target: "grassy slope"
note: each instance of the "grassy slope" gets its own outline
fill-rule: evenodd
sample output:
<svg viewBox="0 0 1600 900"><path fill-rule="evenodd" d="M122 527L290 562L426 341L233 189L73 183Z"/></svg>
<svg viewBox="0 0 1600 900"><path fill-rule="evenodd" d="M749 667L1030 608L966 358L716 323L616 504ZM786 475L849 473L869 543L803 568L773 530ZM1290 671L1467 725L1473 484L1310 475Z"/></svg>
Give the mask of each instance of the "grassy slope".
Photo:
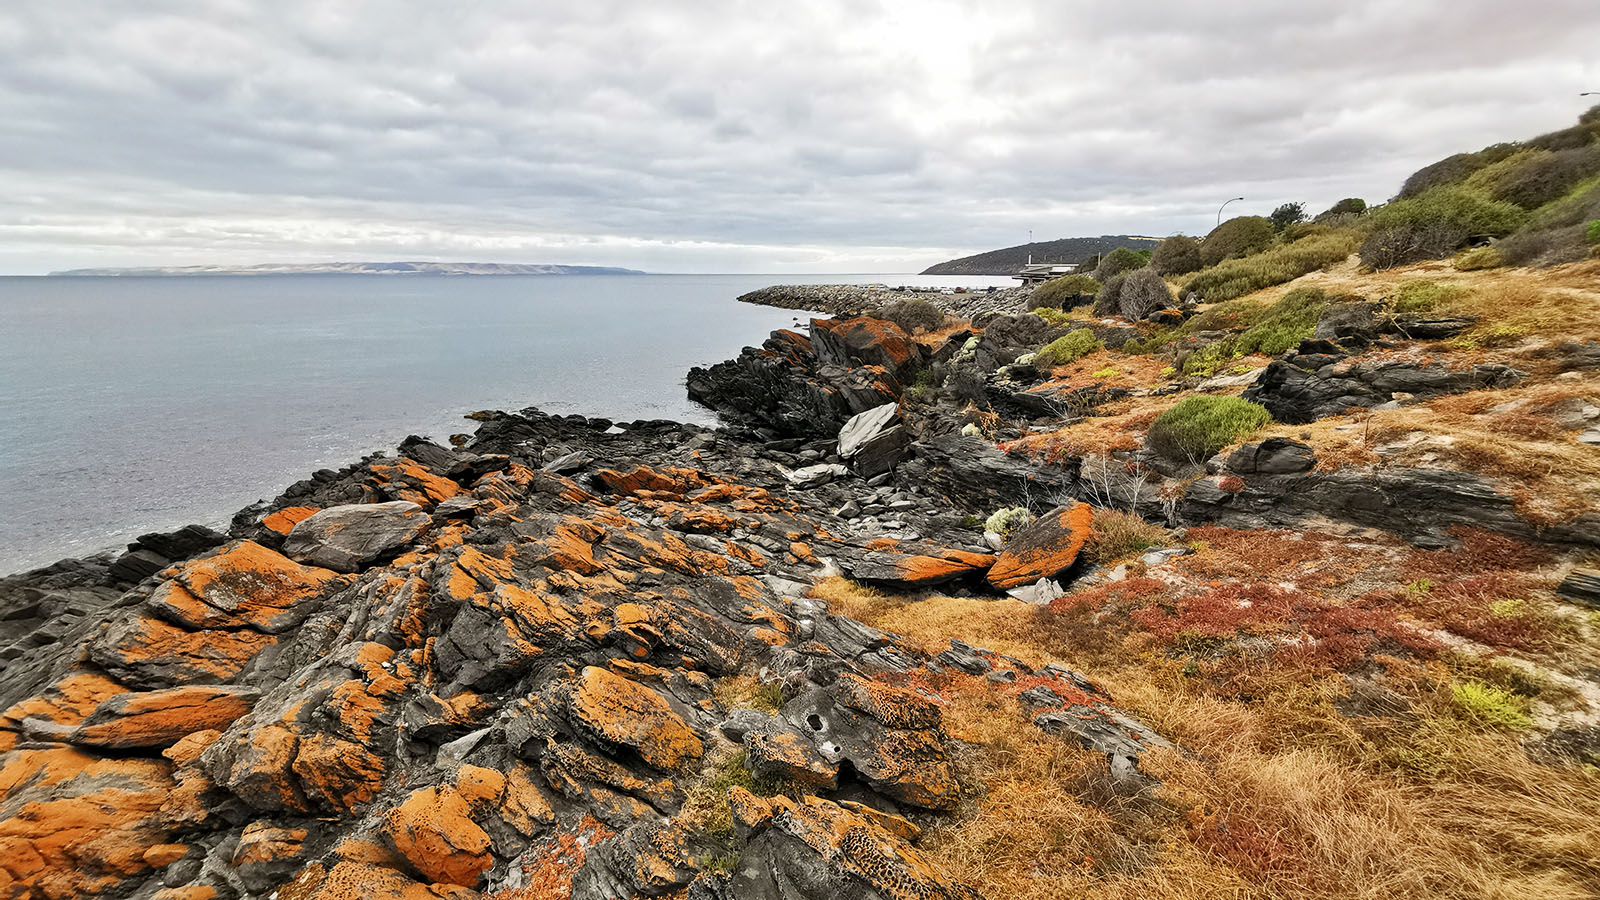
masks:
<svg viewBox="0 0 1600 900"><path fill-rule="evenodd" d="M940 650L954 637L1034 664L1059 659L1104 684L1120 705L1185 748L1185 756L1150 755L1143 765L1162 785L1133 792L1111 781L1102 758L1032 729L1014 697L1029 684L1001 685L962 675L920 685L942 698L951 733L971 744L966 774L971 800L958 817L930 823L925 851L991 897L1021 899L1062 897L1458 897L1548 900L1600 896L1600 769L1558 756L1546 742L1553 727L1600 722L1600 615L1555 600L1551 590L1577 560L1487 533L1463 532L1464 550L1424 552L1387 538L1196 528L1181 537L1200 552L1145 575L1136 559L1128 581L1074 592L1042 610L1011 601L884 595L834 579L816 590L832 607ZM1433 312L1478 316L1475 327L1452 341L1404 343L1388 352L1460 365L1503 360L1530 373L1518 388L1441 398L1391 413L1364 413L1266 430L1313 444L1321 467L1447 465L1492 475L1512 489L1529 519L1565 519L1600 504L1600 460L1562 413L1576 404L1600 405L1600 376L1557 377L1538 352L1562 341L1600 339L1600 260L1554 268L1459 272L1442 262L1363 274L1353 260L1235 300L1265 308L1299 287L1382 300L1421 279L1453 286ZM1040 458L1137 448L1152 418L1193 391L1123 400L1076 425L1022 439ZM1101 350L1054 370L1060 383L1107 382L1144 390L1175 377L1164 356ZM1222 373L1265 364L1266 356L1228 360Z"/></svg>

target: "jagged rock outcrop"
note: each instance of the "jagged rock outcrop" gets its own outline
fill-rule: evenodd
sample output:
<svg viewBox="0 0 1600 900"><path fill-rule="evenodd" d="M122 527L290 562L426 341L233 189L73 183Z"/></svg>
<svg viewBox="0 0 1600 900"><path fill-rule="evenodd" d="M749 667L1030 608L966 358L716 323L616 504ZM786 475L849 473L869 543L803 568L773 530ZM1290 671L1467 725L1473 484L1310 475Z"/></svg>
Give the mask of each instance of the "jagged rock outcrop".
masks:
<svg viewBox="0 0 1600 900"><path fill-rule="evenodd" d="M917 831L894 810L950 810L962 797L936 703L887 679L933 661L903 640L847 619L800 595L834 558L911 582L982 576L994 557L936 541L851 543L826 494L789 493L782 468L754 446L685 426L635 422L613 435L584 420L528 413L486 416L476 439L455 450L421 442L318 477L240 518L228 543L161 571L106 603L37 679L0 682L0 840L11 894L263 898L460 896L529 886L529 863L549 846L585 836L590 863L571 862L576 896L656 896L676 885L709 897L878 897L914 884L936 896L975 897L919 858L910 844ZM676 818L702 765L728 745L717 679L754 672L783 682L792 700L736 733L754 771L813 787L805 800L752 798L742 865L731 872L711 865L705 838ZM106 577L104 565L50 570L14 581L11 596ZM384 504L378 529L348 500ZM354 537L327 526L355 514Z"/></svg>
<svg viewBox="0 0 1600 900"><path fill-rule="evenodd" d="M1371 408L1395 399L1398 393L1412 397L1430 397L1489 388L1507 388L1523 379L1523 373L1502 364L1481 364L1459 371L1440 363L1420 363L1404 359L1365 358L1327 363L1324 355L1292 355L1272 362L1243 394L1245 399L1262 404L1279 422L1303 424L1358 408Z"/></svg>
<svg viewBox="0 0 1600 900"><path fill-rule="evenodd" d="M895 402L925 361L923 349L893 323L861 317L847 320L811 320L808 336L785 330L774 332L760 349L746 348L737 359L690 371L686 379L690 399L714 409L726 419L749 426L769 429L780 435L809 437L832 436L852 415Z"/></svg>

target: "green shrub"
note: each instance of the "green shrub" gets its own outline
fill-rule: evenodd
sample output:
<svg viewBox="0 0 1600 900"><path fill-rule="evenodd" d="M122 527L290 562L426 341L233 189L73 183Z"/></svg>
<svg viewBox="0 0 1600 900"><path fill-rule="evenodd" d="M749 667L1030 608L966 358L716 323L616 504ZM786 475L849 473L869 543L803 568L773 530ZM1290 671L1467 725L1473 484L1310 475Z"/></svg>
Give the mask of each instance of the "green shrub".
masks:
<svg viewBox="0 0 1600 900"><path fill-rule="evenodd" d="M1220 224L1201 242L1200 249L1203 263L1207 266L1214 266L1227 259L1241 257L1260 252L1271 246L1275 242L1276 230L1267 218L1256 216L1245 216L1231 219Z"/></svg>
<svg viewBox="0 0 1600 900"><path fill-rule="evenodd" d="M1587 223L1585 231L1585 236L1587 241L1592 244L1600 244L1600 218Z"/></svg>
<svg viewBox="0 0 1600 900"><path fill-rule="evenodd" d="M1164 276L1189 274L1203 267L1199 241L1194 238L1184 235L1175 235L1164 240L1158 245L1152 256L1150 265L1158 273Z"/></svg>
<svg viewBox="0 0 1600 900"><path fill-rule="evenodd" d="M1289 226L1306 221L1307 217L1303 203L1297 202L1283 203L1267 217L1276 231L1281 232Z"/></svg>
<svg viewBox="0 0 1600 900"><path fill-rule="evenodd" d="M1102 255L1094 276L1102 283L1117 275L1144 267L1149 258L1129 248L1119 247L1109 253Z"/></svg>
<svg viewBox="0 0 1600 900"><path fill-rule="evenodd" d="M1580 183L1600 173L1600 147L1592 145L1556 151L1529 151L1512 157L1492 168L1500 169L1486 186L1487 194L1493 199L1510 203L1531 210L1560 199Z"/></svg>
<svg viewBox="0 0 1600 900"><path fill-rule="evenodd" d="M1534 148L1555 151L1581 148L1595 140L1596 135L1592 126L1580 120L1580 124L1538 136L1525 142L1526 146Z"/></svg>
<svg viewBox="0 0 1600 900"><path fill-rule="evenodd" d="M1236 356L1257 353L1273 356L1285 352L1313 335L1320 315L1329 302L1327 295L1318 288L1300 288L1290 292L1269 307L1259 321L1238 337L1232 347Z"/></svg>
<svg viewBox="0 0 1600 900"><path fill-rule="evenodd" d="M1390 300L1393 311L1397 313L1424 313L1436 311L1453 301L1466 297L1470 292L1466 288L1422 279L1415 279L1401 283L1396 289Z"/></svg>
<svg viewBox="0 0 1600 900"><path fill-rule="evenodd" d="M1475 271L1495 268L1505 265L1504 260L1498 250L1490 245L1466 250L1458 254L1451 263L1457 271Z"/></svg>
<svg viewBox="0 0 1600 900"><path fill-rule="evenodd" d="M893 322L908 334L913 334L920 330L930 330L938 328L944 322L945 312L927 300L915 296L896 300L884 306L878 314L883 318Z"/></svg>
<svg viewBox="0 0 1600 900"><path fill-rule="evenodd" d="M1081 328L1070 332L1041 348L1035 355L1033 364L1042 369L1048 369L1067 364L1102 349L1104 344L1087 328Z"/></svg>
<svg viewBox="0 0 1600 900"><path fill-rule="evenodd" d="M1147 437L1148 443L1152 450L1170 459L1200 463L1236 441L1253 433L1271 421L1271 416L1264 407L1237 397L1194 396L1185 399L1159 416L1152 424Z"/></svg>
<svg viewBox="0 0 1600 900"><path fill-rule="evenodd" d="M1031 310L1032 314L1037 316L1054 326L1062 326L1074 322L1070 314L1064 310L1051 307L1038 307Z"/></svg>
<svg viewBox="0 0 1600 900"><path fill-rule="evenodd" d="M1028 303L1029 309L1048 308L1060 309L1067 298L1080 294L1096 294L1101 286L1099 281L1089 275L1073 274L1051 279L1036 287L1029 297Z"/></svg>
<svg viewBox="0 0 1600 900"><path fill-rule="evenodd" d="M1319 222L1335 216L1359 215L1367 211L1367 204L1365 200L1360 198L1346 198L1337 202L1327 210L1315 217L1315 221Z"/></svg>
<svg viewBox="0 0 1600 900"><path fill-rule="evenodd" d="M1458 714L1467 721L1480 726L1505 730L1521 730L1531 726L1532 722L1524 711L1525 701L1510 692L1497 687L1474 682L1452 684L1452 697Z"/></svg>
<svg viewBox="0 0 1600 900"><path fill-rule="evenodd" d="M1549 266L1586 259L1591 254L1584 225L1575 225L1570 227L1538 231L1526 231L1515 234L1496 243L1495 247L1507 264L1515 266Z"/></svg>
<svg viewBox="0 0 1600 900"><path fill-rule="evenodd" d="M1380 208L1370 215L1374 228L1389 228L1407 225L1450 225L1464 230L1467 237L1500 237L1515 231L1526 219L1526 213L1513 204L1489 199L1472 191L1457 187L1442 187L1412 198L1395 201Z"/></svg>
<svg viewBox="0 0 1600 900"><path fill-rule="evenodd" d="M1029 524L1034 518L1026 507L1011 507L998 510L987 519L984 524L984 530L1000 535L1004 539L1008 539L1015 530Z"/></svg>
<svg viewBox="0 0 1600 900"><path fill-rule="evenodd" d="M1526 219L1526 213L1514 204L1494 200L1462 187L1441 187L1412 198L1395 201L1375 211L1370 217L1373 230L1359 249L1363 263L1375 270L1451 255L1472 238L1505 236L1516 230Z"/></svg>
<svg viewBox="0 0 1600 900"><path fill-rule="evenodd" d="M1251 256L1229 261L1198 273L1183 286L1183 293L1196 292L1204 302L1217 302L1234 299L1264 288L1286 283L1309 273L1343 261L1355 250L1360 239L1357 232L1340 230L1316 235Z"/></svg>
<svg viewBox="0 0 1600 900"><path fill-rule="evenodd" d="M1180 370L1182 374L1209 377L1217 374L1224 365L1237 358L1233 338L1226 338L1200 347L1183 356Z"/></svg>
<svg viewBox="0 0 1600 900"><path fill-rule="evenodd" d="M1122 315L1130 321L1138 321L1159 310L1171 308L1174 304L1172 293L1158 273L1147 267L1128 273L1123 280L1118 296L1118 308Z"/></svg>
<svg viewBox="0 0 1600 900"><path fill-rule="evenodd" d="M1105 281L1097 294L1092 307L1092 313L1097 316L1108 316L1118 314L1120 310L1120 296L1122 288L1127 276L1124 274L1113 277Z"/></svg>
<svg viewBox="0 0 1600 900"><path fill-rule="evenodd" d="M1502 160L1522 149L1521 145L1504 143L1493 145L1475 153L1462 153L1451 156L1418 170L1406 180L1398 195L1399 199L1415 197L1441 186L1459 184L1477 171Z"/></svg>
<svg viewBox="0 0 1600 900"><path fill-rule="evenodd" d="M1592 219L1600 218L1600 177L1585 180L1577 185L1564 197L1546 205L1533 213L1524 226L1524 231L1545 230L1582 224Z"/></svg>

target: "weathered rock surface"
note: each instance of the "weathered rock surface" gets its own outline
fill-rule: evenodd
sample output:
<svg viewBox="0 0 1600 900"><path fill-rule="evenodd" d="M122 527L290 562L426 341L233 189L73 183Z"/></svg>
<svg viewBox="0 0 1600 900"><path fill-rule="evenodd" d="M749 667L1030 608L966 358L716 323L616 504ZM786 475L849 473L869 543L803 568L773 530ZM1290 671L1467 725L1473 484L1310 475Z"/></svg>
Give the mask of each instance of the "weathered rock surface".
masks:
<svg viewBox="0 0 1600 900"><path fill-rule="evenodd" d="M1392 359L1361 359L1323 364L1313 370L1299 366L1297 356L1273 361L1243 396L1266 407L1278 421L1300 425L1357 408L1370 408L1394 399L1397 393L1422 398L1482 389L1511 387L1524 377L1522 372L1499 364L1481 364L1465 370L1454 370L1440 363L1421 363Z"/></svg>
<svg viewBox="0 0 1600 900"><path fill-rule="evenodd" d="M296 523L283 542L285 552L296 559L339 572L354 572L391 551L409 544L422 534L431 524L431 517L415 502L398 500L379 504L353 504L323 509Z"/></svg>

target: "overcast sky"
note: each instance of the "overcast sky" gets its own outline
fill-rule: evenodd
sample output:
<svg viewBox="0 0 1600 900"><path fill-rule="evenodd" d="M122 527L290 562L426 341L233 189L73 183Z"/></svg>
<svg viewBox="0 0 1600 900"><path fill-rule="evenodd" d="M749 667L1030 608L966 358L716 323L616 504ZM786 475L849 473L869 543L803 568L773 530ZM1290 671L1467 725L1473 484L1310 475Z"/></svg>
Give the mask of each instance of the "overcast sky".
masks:
<svg viewBox="0 0 1600 900"><path fill-rule="evenodd" d="M1600 13L1595 0L1302 0L1298 2L1023 2L1019 0L810 2L459 0L5 0L0 14L0 272L33 273L78 266L413 259L610 264L664 271L911 271L953 256L1044 238L1115 233L1205 232L1223 199L1244 195L1229 211L1265 213L1283 201L1305 201L1314 212L1347 195L1384 200L1412 170L1447 154L1570 125L1600 85Z"/></svg>

